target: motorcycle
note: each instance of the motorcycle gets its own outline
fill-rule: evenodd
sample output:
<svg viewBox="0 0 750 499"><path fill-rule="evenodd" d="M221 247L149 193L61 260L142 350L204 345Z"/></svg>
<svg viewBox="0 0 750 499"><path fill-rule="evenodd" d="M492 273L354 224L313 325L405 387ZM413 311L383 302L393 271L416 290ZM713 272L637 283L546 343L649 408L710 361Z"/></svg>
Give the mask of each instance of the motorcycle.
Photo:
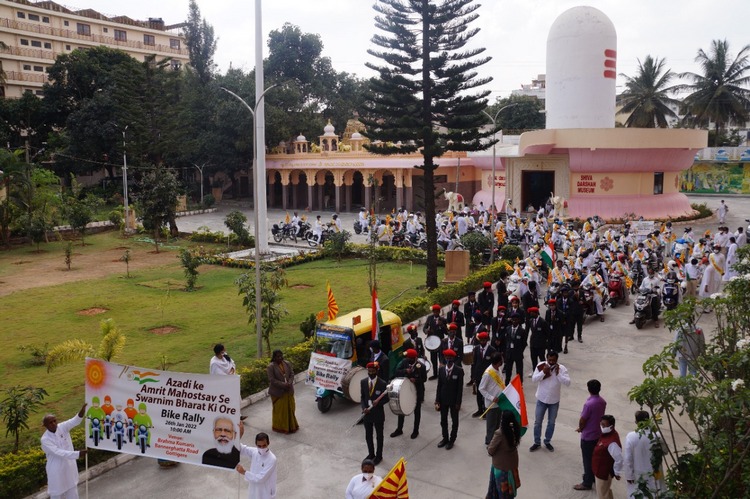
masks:
<svg viewBox="0 0 750 499"><path fill-rule="evenodd" d="M105 416L104 424L105 434L108 441L111 437L111 433L112 423L110 414Z"/></svg>
<svg viewBox="0 0 750 499"><path fill-rule="evenodd" d="M637 329L641 329L646 322L647 321L652 319L652 305L651 307L652 300L656 298L655 294L649 290L639 290L638 294L634 302L634 323Z"/></svg>
<svg viewBox="0 0 750 499"><path fill-rule="evenodd" d="M673 310L679 303L679 297L680 293L679 282L674 272L670 272L667 276L663 289L663 302L667 310Z"/></svg>
<svg viewBox="0 0 750 499"><path fill-rule="evenodd" d="M625 293L626 291L624 286L622 272L616 271L609 276L608 288L609 294L609 302L614 309L618 303L626 299Z"/></svg>
<svg viewBox="0 0 750 499"><path fill-rule="evenodd" d="M118 451L119 449L120 451L124 442L125 434L125 426L123 421L117 420L114 425L114 433L115 437L114 439L116 442Z"/></svg>
<svg viewBox="0 0 750 499"><path fill-rule="evenodd" d="M750 226L749 224L746 230L746 243L750 244ZM744 220L750 224L750 219L746 219Z"/></svg>
<svg viewBox="0 0 750 499"><path fill-rule="evenodd" d="M631 278L632 280L631 293L636 293L640 287L644 278L644 270L642 264L640 260L636 260L633 262L633 266L631 270Z"/></svg>
<svg viewBox="0 0 750 499"><path fill-rule="evenodd" d="M360 223L360 221L359 220L355 220L353 225L354 233L358 235L363 233L366 234L368 233L368 225Z"/></svg>
<svg viewBox="0 0 750 499"><path fill-rule="evenodd" d="M101 437L101 422L99 418L90 418L91 420L90 429L90 433L89 438L93 438L95 447L98 447L98 444Z"/></svg>
<svg viewBox="0 0 750 499"><path fill-rule="evenodd" d="M133 420L129 418L127 421L127 432L128 442L131 443L133 442L135 429L134 430L134 425Z"/></svg>
<svg viewBox="0 0 750 499"><path fill-rule="evenodd" d="M138 427L138 444L140 448L142 454L145 454L146 449L149 445L148 446L149 431L149 427L141 423Z"/></svg>
<svg viewBox="0 0 750 499"><path fill-rule="evenodd" d="M594 299L594 295L597 291L591 284L587 283L581 288L580 297L581 305L584 311L584 322L587 316L597 316L596 303ZM602 308L606 305L605 293L599 293L602 298ZM601 286L598 290L601 291Z"/></svg>
<svg viewBox="0 0 750 499"><path fill-rule="evenodd" d="M546 305L550 299L557 299L560 291L561 284L557 282L551 282L548 288L545 303Z"/></svg>
<svg viewBox="0 0 750 499"><path fill-rule="evenodd" d="M330 236L331 231L327 228L323 228L319 242L317 242L316 237L312 231L309 231L306 235L307 240L308 244L312 247L319 246L317 245L323 246L325 242Z"/></svg>
<svg viewBox="0 0 750 499"><path fill-rule="evenodd" d="M280 243L285 240L289 239L296 243L297 241L297 231L295 227L291 224L273 224L271 231L273 238L275 242Z"/></svg>
<svg viewBox="0 0 750 499"><path fill-rule="evenodd" d="M297 239L306 239L306 235L309 230L311 233L311 224L307 222L303 221L300 221L296 235Z"/></svg>

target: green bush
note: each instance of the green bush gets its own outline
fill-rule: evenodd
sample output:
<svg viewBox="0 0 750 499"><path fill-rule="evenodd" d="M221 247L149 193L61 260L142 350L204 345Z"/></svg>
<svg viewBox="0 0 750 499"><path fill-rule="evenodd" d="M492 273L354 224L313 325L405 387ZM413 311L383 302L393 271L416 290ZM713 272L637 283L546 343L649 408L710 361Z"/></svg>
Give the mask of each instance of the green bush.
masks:
<svg viewBox="0 0 750 499"><path fill-rule="evenodd" d="M124 212L123 214L124 208L122 207L117 207L108 212L108 219L115 227L119 227L123 224L124 218Z"/></svg>
<svg viewBox="0 0 750 499"><path fill-rule="evenodd" d="M348 251L347 244L351 236L351 232L344 230L332 233L327 241L325 241L323 251L325 255L334 257L338 262Z"/></svg>
<svg viewBox="0 0 750 499"><path fill-rule="evenodd" d="M247 218L242 212L235 210L227 214L224 221L225 226L235 235L237 240L243 245L249 241L250 235L245 225L247 222Z"/></svg>
<svg viewBox="0 0 750 499"><path fill-rule="evenodd" d="M305 340L309 339L313 336L315 327L317 322L315 314L311 313L305 320L301 322L299 328L303 335Z"/></svg>
<svg viewBox="0 0 750 499"><path fill-rule="evenodd" d="M209 193L210 194L205 194L203 198L203 207L207 209L212 208L215 204L215 199L213 195Z"/></svg>
<svg viewBox="0 0 750 499"><path fill-rule="evenodd" d="M484 250L489 249L491 245L491 240L486 236L479 232L473 231L465 234L460 238L461 244L469 251L471 256L481 256Z"/></svg>
<svg viewBox="0 0 750 499"><path fill-rule="evenodd" d="M511 262L515 262L517 260L522 260L524 257L523 250L519 246L507 244L502 246L500 250L500 258L504 260Z"/></svg>

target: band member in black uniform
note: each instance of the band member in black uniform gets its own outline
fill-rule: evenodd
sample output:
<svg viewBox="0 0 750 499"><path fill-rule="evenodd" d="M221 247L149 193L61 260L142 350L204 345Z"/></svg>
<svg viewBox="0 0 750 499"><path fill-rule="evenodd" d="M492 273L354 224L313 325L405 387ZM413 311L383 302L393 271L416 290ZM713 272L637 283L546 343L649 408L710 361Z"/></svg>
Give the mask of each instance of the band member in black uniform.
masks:
<svg viewBox="0 0 750 499"><path fill-rule="evenodd" d="M439 337L441 341L447 336L447 325L444 318L440 316L441 306L435 303L432 307L432 314L426 320L422 330L427 337L435 335ZM428 379L437 379L438 354L438 350L430 351L430 358L432 365L436 369L435 374Z"/></svg>
<svg viewBox="0 0 750 499"><path fill-rule="evenodd" d="M368 449L368 454L367 459L373 459L375 464L379 464L382 460L383 438L385 417L384 408L388 400L387 396L380 397L387 392L387 382L377 376L379 365L375 362L367 363L368 378L361 380L361 406L364 416L365 436ZM373 441L373 430L375 430L377 441L377 450Z"/></svg>
<svg viewBox="0 0 750 499"><path fill-rule="evenodd" d="M416 325L410 324L407 328L407 333L408 335L404 342L404 348L407 349L411 348L417 351L418 358L426 358L425 354L425 350L422 339L418 337L418 331Z"/></svg>
<svg viewBox="0 0 750 499"><path fill-rule="evenodd" d="M419 434L419 429L421 417L421 406L424 399L425 388L424 385L427 379L427 374L426 367L422 361L418 359L416 350L412 349L408 349L405 353L406 358L400 362L395 372L396 378L408 378L415 386L417 394L417 403L414 412L414 426L410 438L415 439ZM389 436L393 438L402 435L405 418L403 415L398 415L397 429Z"/></svg>
<svg viewBox="0 0 750 499"><path fill-rule="evenodd" d="M465 334L467 343L470 343L470 339L473 337L475 328L477 324L475 317L476 311L482 312L476 299L476 295L474 291L469 291L467 301L464 305L464 309L463 311L466 324Z"/></svg>
<svg viewBox="0 0 750 499"><path fill-rule="evenodd" d="M456 361L456 352L449 350L441 352L446 360L446 365L439 367L435 404L435 409L441 413L442 440L436 445L440 448L452 449L456 440L459 422L458 418L462 400L464 371ZM449 413L452 421L450 434L448 430L448 417Z"/></svg>
<svg viewBox="0 0 750 499"><path fill-rule="evenodd" d="M477 402L477 411L471 415L476 418L482 415L486 411L484 396L479 392L478 387L485 370L491 365L491 356L495 353L495 349L489 344L489 334L485 332L477 334L478 345L475 345L473 352L473 358L471 368L471 379L475 387L476 398Z"/></svg>
<svg viewBox="0 0 750 499"><path fill-rule="evenodd" d="M463 338L462 334L463 328L465 325L465 318L463 312L460 311L460 300L453 300L451 308L446 315L446 324L452 324L450 323L456 324L458 328L457 332L457 336L460 340Z"/></svg>

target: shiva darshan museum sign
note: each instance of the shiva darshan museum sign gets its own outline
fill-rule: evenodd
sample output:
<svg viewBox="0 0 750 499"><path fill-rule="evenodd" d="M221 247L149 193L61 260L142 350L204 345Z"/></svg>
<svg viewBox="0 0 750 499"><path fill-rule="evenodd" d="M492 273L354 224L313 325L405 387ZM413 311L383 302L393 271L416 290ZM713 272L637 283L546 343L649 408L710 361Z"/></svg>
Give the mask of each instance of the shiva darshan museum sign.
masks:
<svg viewBox="0 0 750 499"><path fill-rule="evenodd" d="M233 469L239 463L240 377L163 371L111 363L87 357L85 373L86 399L88 404L85 423L87 447L185 463Z"/></svg>

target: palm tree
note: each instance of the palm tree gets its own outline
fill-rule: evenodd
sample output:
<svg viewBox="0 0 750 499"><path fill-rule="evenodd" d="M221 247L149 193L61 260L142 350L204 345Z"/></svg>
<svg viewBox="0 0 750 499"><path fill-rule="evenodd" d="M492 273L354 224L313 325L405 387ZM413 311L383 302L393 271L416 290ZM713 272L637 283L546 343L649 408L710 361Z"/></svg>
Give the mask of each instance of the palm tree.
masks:
<svg viewBox="0 0 750 499"><path fill-rule="evenodd" d="M646 128L668 128L667 117L676 118L676 114L669 106L680 105L679 101L668 96L673 89L667 85L675 75L671 70L664 68L665 59L653 58L648 54L643 62L638 60L639 67L637 75L633 77L621 74L626 80L626 90L620 95L623 107L618 114L629 114L625 124L627 127Z"/></svg>
<svg viewBox="0 0 750 499"><path fill-rule="evenodd" d="M720 131L727 122L744 123L748 118L748 110L750 110L750 91L746 87L750 80L750 62L747 58L750 54L750 45L744 46L732 62L728 42L724 40L713 40L709 55L700 48L695 60L701 66L702 74L688 72L682 73L678 76L691 80L692 84L685 84L674 87L676 91L688 91L692 92L683 100L684 109L699 123L704 123L710 120L715 123L716 138L720 136Z"/></svg>

